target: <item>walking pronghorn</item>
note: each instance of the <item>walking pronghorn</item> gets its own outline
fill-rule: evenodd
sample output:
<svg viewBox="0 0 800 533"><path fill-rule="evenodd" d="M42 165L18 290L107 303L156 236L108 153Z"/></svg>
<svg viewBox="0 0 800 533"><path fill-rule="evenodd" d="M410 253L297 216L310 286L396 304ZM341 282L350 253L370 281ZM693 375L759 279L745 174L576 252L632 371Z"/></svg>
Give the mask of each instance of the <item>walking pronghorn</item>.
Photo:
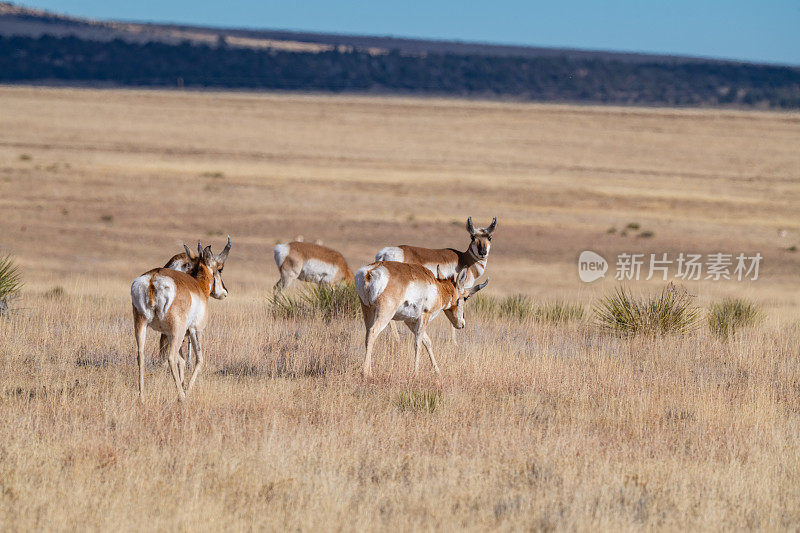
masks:
<svg viewBox="0 0 800 533"><path fill-rule="evenodd" d="M320 284L332 284L342 282L353 284L353 275L343 256L337 251L319 244L307 243L300 239L287 243L279 244L274 247L274 260L280 272L281 278L275 285L273 290L277 293L288 287L295 279Z"/></svg>
<svg viewBox="0 0 800 533"><path fill-rule="evenodd" d="M209 296L223 300L228 294L223 282L221 274L230 249L230 241L222 253L214 255L209 245L200 252L195 269L189 274L166 268L155 268L133 281L131 292L139 371L139 400L144 401L144 349L147 326L168 336L169 343L167 359L178 391L179 400L185 399L186 393L191 390L204 363L201 341L201 335L207 321ZM187 388L183 389L183 377L179 367L179 349L184 337L188 334L197 359ZM185 247L187 256L192 257L189 248Z"/></svg>
<svg viewBox="0 0 800 533"><path fill-rule="evenodd" d="M465 327L464 304L467 299L487 285L488 279L481 284L467 287L468 269L464 269L445 277L438 268L436 276L422 265L380 261L363 267L356 272L355 287L359 297L366 328L365 346L366 350L363 372L365 377L371 376L371 358L375 339L392 320L403 321L415 335L415 350L414 373L418 373L421 347L423 343L435 372L440 373L426 329L428 322L443 310L455 329L461 329Z"/></svg>
<svg viewBox="0 0 800 533"><path fill-rule="evenodd" d="M462 252L451 248L443 249L432 249L405 245L385 247L378 252L375 257L375 261L394 261L413 264L420 264L435 274L439 268L443 276L451 276L466 269L467 273L464 283L465 287L470 288L485 271L491 245L492 235L496 228L497 220L496 216L487 228L475 228L469 216L466 223L466 228L470 235L471 242L466 251ZM395 337L399 338L396 328L393 323L390 327ZM455 344L455 329L453 329L451 339Z"/></svg>

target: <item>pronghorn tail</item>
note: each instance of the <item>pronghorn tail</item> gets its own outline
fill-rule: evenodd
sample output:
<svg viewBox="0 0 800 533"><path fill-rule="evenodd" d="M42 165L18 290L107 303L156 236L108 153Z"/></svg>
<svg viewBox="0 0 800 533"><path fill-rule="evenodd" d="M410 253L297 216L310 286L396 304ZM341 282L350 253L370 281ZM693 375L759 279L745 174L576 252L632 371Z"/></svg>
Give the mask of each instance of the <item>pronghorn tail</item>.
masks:
<svg viewBox="0 0 800 533"><path fill-rule="evenodd" d="M290 252L290 246L287 242L283 244L279 244L274 247L274 259L277 266L280 269L284 261Z"/></svg>
<svg viewBox="0 0 800 533"><path fill-rule="evenodd" d="M389 274L387 270L384 266L366 265L358 270L355 276L355 287L361 301L365 305L372 305L384 291L389 281Z"/></svg>

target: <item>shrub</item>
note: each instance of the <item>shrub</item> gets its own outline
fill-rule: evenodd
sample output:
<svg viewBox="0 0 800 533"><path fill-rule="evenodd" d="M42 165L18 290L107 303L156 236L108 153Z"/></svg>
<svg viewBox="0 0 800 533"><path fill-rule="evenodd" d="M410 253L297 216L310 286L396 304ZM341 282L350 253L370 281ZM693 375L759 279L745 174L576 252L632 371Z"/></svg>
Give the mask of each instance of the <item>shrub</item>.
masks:
<svg viewBox="0 0 800 533"><path fill-rule="evenodd" d="M597 323L604 329L626 336L644 335L651 336L688 333L696 327L700 316L699 311L693 304L694 298L683 288L670 283L657 295L637 297L624 287L620 286L613 293L602 298L595 304L594 311Z"/></svg>
<svg viewBox="0 0 800 533"><path fill-rule="evenodd" d="M0 315L5 314L8 310L10 301L18 296L23 284L19 268L15 263L11 255L0 256Z"/></svg>
<svg viewBox="0 0 800 533"><path fill-rule="evenodd" d="M728 298L712 305L709 311L708 318L708 323L710 331L715 335L724 339L735 335L736 331L743 327L753 326L763 318L761 311L756 305L743 299L735 298Z"/></svg>
<svg viewBox="0 0 800 533"><path fill-rule="evenodd" d="M355 288L348 284L340 284L336 285L311 285L295 295L289 295L285 293L280 293L271 297L269 302L274 316L282 318L292 318L306 316L320 316L328 321L337 318L357 318L360 313L360 305Z"/></svg>

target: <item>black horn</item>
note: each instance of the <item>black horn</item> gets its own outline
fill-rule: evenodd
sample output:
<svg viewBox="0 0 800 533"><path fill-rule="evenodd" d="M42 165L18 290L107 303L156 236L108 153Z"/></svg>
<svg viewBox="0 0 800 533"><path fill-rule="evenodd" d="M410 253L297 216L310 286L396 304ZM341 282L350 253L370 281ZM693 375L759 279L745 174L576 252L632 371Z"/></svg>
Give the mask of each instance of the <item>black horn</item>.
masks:
<svg viewBox="0 0 800 533"><path fill-rule="evenodd" d="M498 218L494 217L492 222L489 227L485 228L488 233L492 233L495 229L496 227L497 219Z"/></svg>
<svg viewBox="0 0 800 533"><path fill-rule="evenodd" d="M231 240L229 234L227 238L227 243L225 247L221 253L217 256L218 261L223 262L223 264L226 260L231 247Z"/></svg>
<svg viewBox="0 0 800 533"><path fill-rule="evenodd" d="M466 228L471 235L475 233L475 231L474 227L472 223L471 217L468 217L466 225Z"/></svg>

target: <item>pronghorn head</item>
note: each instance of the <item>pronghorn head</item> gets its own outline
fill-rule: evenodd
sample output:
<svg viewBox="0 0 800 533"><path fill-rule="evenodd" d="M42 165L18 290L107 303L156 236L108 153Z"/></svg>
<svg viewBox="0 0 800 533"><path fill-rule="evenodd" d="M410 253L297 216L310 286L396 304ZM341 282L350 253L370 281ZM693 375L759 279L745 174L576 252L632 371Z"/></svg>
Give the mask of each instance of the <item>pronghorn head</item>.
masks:
<svg viewBox="0 0 800 533"><path fill-rule="evenodd" d="M211 291L210 295L214 298L221 300L227 296L228 292L222 279L222 272L231 247L231 241L228 235L228 241L223 251L219 254L213 254L210 245L203 248L198 240L198 252L201 264L208 268L213 277Z"/></svg>
<svg viewBox="0 0 800 533"><path fill-rule="evenodd" d="M195 273L199 262L199 255L193 253L185 244L184 246L185 252L174 255L163 267L189 274Z"/></svg>
<svg viewBox="0 0 800 533"><path fill-rule="evenodd" d="M492 234L496 228L497 219L495 216L492 223L487 228L475 228L472 223L471 217L468 217L466 227L470 234L471 238L470 251L477 259L487 259L491 246Z"/></svg>
<svg viewBox="0 0 800 533"><path fill-rule="evenodd" d="M455 274L447 278L443 277L440 272L438 265L436 278L441 281L448 280L454 285L455 293L447 307L444 308L444 313L456 329L463 329L466 324L464 316L465 303L468 299L487 285L489 280L485 280L483 283L467 288L465 286L468 279L468 269L463 269Z"/></svg>

